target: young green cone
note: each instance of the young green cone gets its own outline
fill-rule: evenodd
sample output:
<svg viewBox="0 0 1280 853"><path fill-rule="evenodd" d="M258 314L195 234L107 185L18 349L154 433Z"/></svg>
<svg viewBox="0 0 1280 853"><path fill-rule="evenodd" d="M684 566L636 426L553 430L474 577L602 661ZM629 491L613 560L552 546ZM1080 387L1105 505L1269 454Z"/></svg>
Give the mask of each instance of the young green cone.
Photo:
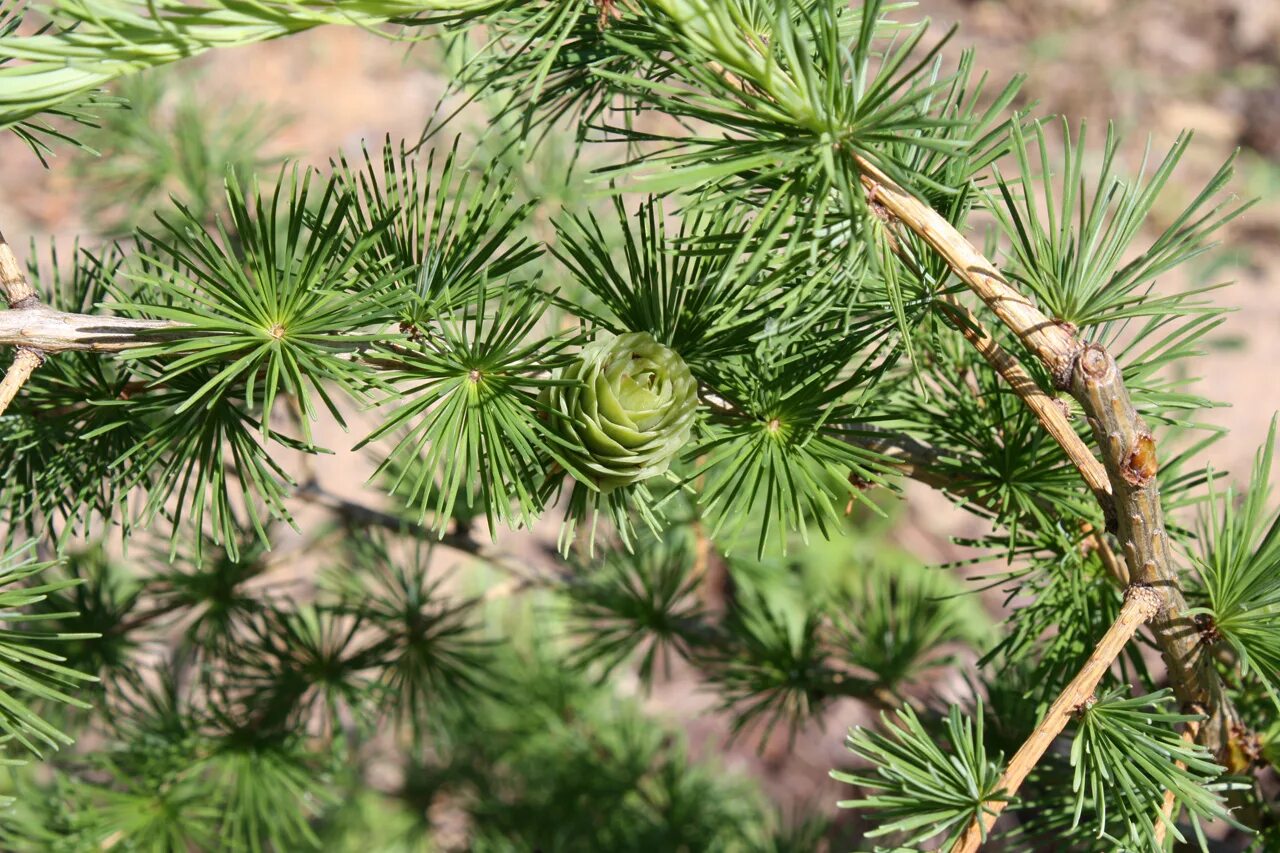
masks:
<svg viewBox="0 0 1280 853"><path fill-rule="evenodd" d="M581 351L577 360L562 370L561 378L581 383L551 388L546 398L550 406L565 417L557 419L557 427L587 451L575 457L581 469L591 474L591 484L604 493L666 472L672 459L689 443L697 406L697 384L681 356L654 340L648 333L629 333L618 336L603 331Z"/></svg>

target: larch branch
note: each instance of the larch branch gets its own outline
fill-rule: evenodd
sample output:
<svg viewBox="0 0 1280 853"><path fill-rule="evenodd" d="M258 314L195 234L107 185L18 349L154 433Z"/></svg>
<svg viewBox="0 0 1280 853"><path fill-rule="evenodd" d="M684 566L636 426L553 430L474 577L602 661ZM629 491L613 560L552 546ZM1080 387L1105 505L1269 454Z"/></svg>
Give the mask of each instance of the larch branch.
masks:
<svg viewBox="0 0 1280 853"><path fill-rule="evenodd" d="M970 342L991 368L997 372L1037 418L1046 431L1057 441L1105 510L1110 511L1112 496L1110 482L1105 468L1075 431L1063 406L1040 386L1021 364L998 343L973 312L952 296L946 295L938 300L944 316ZM890 214L886 206L878 203L879 186L872 178L863 178L874 211L890 226L903 221ZM914 266L910 253L904 252L891 227L885 231L891 250L905 263Z"/></svg>
<svg viewBox="0 0 1280 853"><path fill-rule="evenodd" d="M951 268L1048 369L1057 388L1068 391L1080 402L1092 427L1112 489L1113 507L1104 505L1109 531L1118 534L1131 580L1149 584L1161 597L1161 608L1151 627L1169 670L1170 681L1183 707L1202 706L1209 717L1200 733L1201 740L1221 761L1229 758L1230 733L1238 727L1238 718L1216 672L1197 652L1194 633L1185 625L1186 602L1168 553L1156 473L1158 469L1154 438L1134 408L1118 367L1102 347L1081 342L1070 329L1045 315L1029 298L1010 285L991 262L939 213L897 185L867 159L854 155L869 197L937 251Z"/></svg>
<svg viewBox="0 0 1280 853"><path fill-rule="evenodd" d="M1106 469L1074 430L1062 405L1051 395L1043 390L1017 359L1005 350L967 307L952 298L944 298L941 303L943 312L993 369L1006 381L1013 391L1033 413L1042 426L1059 444L1103 507L1108 509L1112 500L1112 490Z"/></svg>
<svg viewBox="0 0 1280 853"><path fill-rule="evenodd" d="M1199 730L1199 738L1223 762L1228 763L1232 733L1242 729L1239 718L1210 659L1185 613L1189 609L1172 565L1168 538L1165 532L1156 475L1158 470L1154 437L1134 409L1124 385L1118 365L1102 347L1090 344L1080 353L1072 390L1085 408L1116 491L1116 531L1133 580L1151 585L1161 593L1164 605L1151 624L1168 671L1170 683L1184 708L1202 707L1209 716ZM1233 773L1246 768L1228 766Z"/></svg>
<svg viewBox="0 0 1280 853"><path fill-rule="evenodd" d="M1162 597L1151 587L1138 584L1128 588L1123 606L1115 621L1102 638L1082 668L1049 708L1045 716L1011 759L1001 776L997 788L1011 798L1071 718L1094 694L1096 687L1111 665L1140 627L1153 617L1162 607ZM952 849L952 853L972 853L977 850L1007 804L1007 799L990 802L982 815L971 823Z"/></svg>
<svg viewBox="0 0 1280 853"><path fill-rule="evenodd" d="M12 310L28 307L36 302L38 298L24 271L2 233L0 233L0 290L3 290L7 303Z"/></svg>
<svg viewBox="0 0 1280 853"><path fill-rule="evenodd" d="M178 323L103 315L88 315L56 311L41 305L27 308L0 312L0 346L34 347L48 354L69 351L118 352L156 343L164 333L179 331L184 327Z"/></svg>
<svg viewBox="0 0 1280 853"><path fill-rule="evenodd" d="M907 227L923 239L941 255L952 269L1051 371L1058 387L1067 388L1080 344L1066 327L1043 314L1030 299L1008 283L992 263L949 222L926 204L899 187L873 164L859 155L854 155L855 162L863 176L863 183L871 198L882 205Z"/></svg>

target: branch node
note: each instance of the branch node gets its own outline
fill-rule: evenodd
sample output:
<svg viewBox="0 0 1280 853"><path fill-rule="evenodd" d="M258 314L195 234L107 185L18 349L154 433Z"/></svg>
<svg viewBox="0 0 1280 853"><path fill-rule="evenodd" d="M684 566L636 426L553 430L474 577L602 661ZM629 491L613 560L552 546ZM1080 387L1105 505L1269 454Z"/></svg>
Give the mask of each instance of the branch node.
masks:
<svg viewBox="0 0 1280 853"><path fill-rule="evenodd" d="M1221 635L1212 614L1200 613L1194 617L1193 624L1199 637L1199 643L1203 646L1213 646L1221 640Z"/></svg>
<svg viewBox="0 0 1280 853"><path fill-rule="evenodd" d="M1086 381L1100 382L1107 378L1113 364L1112 360L1104 347L1095 343L1088 343L1083 345L1076 355L1075 365L1083 375ZM1071 388L1070 377L1066 381L1066 388Z"/></svg>
<svg viewBox="0 0 1280 853"><path fill-rule="evenodd" d="M1162 598L1155 588L1148 583L1136 582L1129 585L1125 592L1125 601L1135 601L1139 606L1144 622L1149 621L1162 610Z"/></svg>
<svg viewBox="0 0 1280 853"><path fill-rule="evenodd" d="M12 310L25 310L39 307L41 303L37 295L31 294L10 302L8 307Z"/></svg>
<svg viewBox="0 0 1280 853"><path fill-rule="evenodd" d="M1096 693L1091 693L1088 697L1074 707L1072 711L1073 716L1077 719L1082 719L1097 702L1097 698Z"/></svg>
<svg viewBox="0 0 1280 853"><path fill-rule="evenodd" d="M1267 763L1261 739L1257 733L1238 722L1231 722L1229 729L1229 733L1231 748L1239 753L1240 761L1246 768L1251 767L1262 766Z"/></svg>

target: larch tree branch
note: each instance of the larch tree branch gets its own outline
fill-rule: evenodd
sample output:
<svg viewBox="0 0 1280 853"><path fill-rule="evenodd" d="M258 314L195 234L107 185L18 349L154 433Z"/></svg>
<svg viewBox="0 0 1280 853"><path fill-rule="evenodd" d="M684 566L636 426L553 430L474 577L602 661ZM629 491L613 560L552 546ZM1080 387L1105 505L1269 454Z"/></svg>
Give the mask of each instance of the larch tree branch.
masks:
<svg viewBox="0 0 1280 853"><path fill-rule="evenodd" d="M2 232L0 232L0 290L3 290L9 308L17 310L31 307L38 302L38 297Z"/></svg>
<svg viewBox="0 0 1280 853"><path fill-rule="evenodd" d="M990 261L939 213L896 184L867 159L854 154L868 197L936 250L950 267L1048 369L1057 387L1074 395L1086 413L1102 455L1115 506L1104 506L1108 530L1118 536L1132 582L1150 585L1160 596L1161 606L1151 625L1168 670L1170 682L1183 707L1202 707L1209 716L1200 731L1200 740L1221 760L1228 760L1231 734L1238 728L1238 717L1215 671L1199 653L1195 634L1185 619L1186 601L1169 555L1158 488L1156 447L1153 435L1136 412L1117 365L1101 346L1080 341L1071 329L1045 315L1030 299L1009 284Z"/></svg>
<svg viewBox="0 0 1280 853"><path fill-rule="evenodd" d="M0 312L0 346L10 346L36 348L47 354L72 351L85 351L106 353L119 352L156 343L166 333L180 332L184 327L179 323L104 315L89 315L56 311L41 304L32 307Z"/></svg>
<svg viewBox="0 0 1280 853"><path fill-rule="evenodd" d="M1163 597L1150 586L1135 584L1128 587L1123 607L1082 668L1049 708L1044 717L1014 755L1004 770L997 786L1001 793L1011 798L1072 717L1093 697L1098 683L1141 626L1156 615L1163 606ZM985 838L1010 800L991 801L980 817L971 823L952 849L952 853L974 853Z"/></svg>
<svg viewBox="0 0 1280 853"><path fill-rule="evenodd" d="M43 363L45 357L39 350L25 347L21 347L16 350L14 358L0 382L0 415L3 415L19 391L35 370Z"/></svg>
<svg viewBox="0 0 1280 853"><path fill-rule="evenodd" d="M942 311L952 323L1033 413L1041 425L1059 444L1103 507L1109 507L1112 501L1112 490L1106 469L1072 427L1065 409L1059 401L1043 390L1017 359L1004 349L971 311L957 300L947 297L940 302Z"/></svg>
<svg viewBox="0 0 1280 853"><path fill-rule="evenodd" d="M949 294L938 299L943 315L969 342L1032 412L1043 427L1060 445L1104 509L1110 510L1112 498L1111 486L1106 469L1075 431L1064 408L1057 399L1045 392L1019 361L1005 350L971 310ZM879 184L868 178L864 180L872 210L888 225L885 233L892 251L906 264L916 266L910 254L902 250L902 244L894 234L893 225L903 222L891 214L885 205L880 204L877 195Z"/></svg>

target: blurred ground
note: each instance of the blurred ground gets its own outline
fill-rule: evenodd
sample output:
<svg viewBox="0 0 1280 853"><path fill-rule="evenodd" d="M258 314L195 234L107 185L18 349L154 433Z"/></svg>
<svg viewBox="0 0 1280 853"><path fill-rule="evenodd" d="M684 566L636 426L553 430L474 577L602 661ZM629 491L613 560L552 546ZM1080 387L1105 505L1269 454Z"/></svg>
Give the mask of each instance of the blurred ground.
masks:
<svg viewBox="0 0 1280 853"><path fill-rule="evenodd" d="M948 52L976 45L979 68L989 68L996 84L1021 71L1027 72L1026 99L1039 101L1041 113L1062 113L1074 124L1088 119L1099 141L1109 118L1127 135L1126 157L1136 160L1149 133L1157 150L1167 147L1183 127L1198 132L1159 214L1171 216L1237 146L1242 148L1234 191L1243 197L1261 196L1264 201L1230 227L1221 252L1166 287L1233 278L1239 283L1218 296L1238 308L1222 329L1224 344L1205 356L1202 392L1231 406L1209 414L1211 421L1231 429L1230 437L1207 451L1213 465L1243 477L1280 400L1280 219L1280 3L1241 0L923 0L918 11L943 25L962 25ZM376 144L385 136L416 138L443 90L442 78L420 52L406 59L405 47L353 29L327 29L289 40L215 55L202 61L203 84L218 103L261 103L292 115L294 121L275 143L307 163L322 166L340 150L355 151L363 139ZM69 170L57 161L46 171L11 136L0 137L0 227L23 255L28 238L65 242L92 229L81 214L80 195ZM759 758L746 747L721 752L724 765L764 776L780 800L810 804L827 812L841 792L825 775L841 756L840 734L851 724L865 720L865 710L841 706L829 716L826 731L807 731L794 746L778 739ZM977 534L981 528L923 489L913 489L897 539L925 560L943 560L953 553L948 537L957 533ZM650 706L672 719L686 721L694 742L705 753L722 751L723 719L706 713L708 699L678 676L656 690ZM368 468L359 460L340 457L323 464L322 479L335 492L357 491Z"/></svg>

